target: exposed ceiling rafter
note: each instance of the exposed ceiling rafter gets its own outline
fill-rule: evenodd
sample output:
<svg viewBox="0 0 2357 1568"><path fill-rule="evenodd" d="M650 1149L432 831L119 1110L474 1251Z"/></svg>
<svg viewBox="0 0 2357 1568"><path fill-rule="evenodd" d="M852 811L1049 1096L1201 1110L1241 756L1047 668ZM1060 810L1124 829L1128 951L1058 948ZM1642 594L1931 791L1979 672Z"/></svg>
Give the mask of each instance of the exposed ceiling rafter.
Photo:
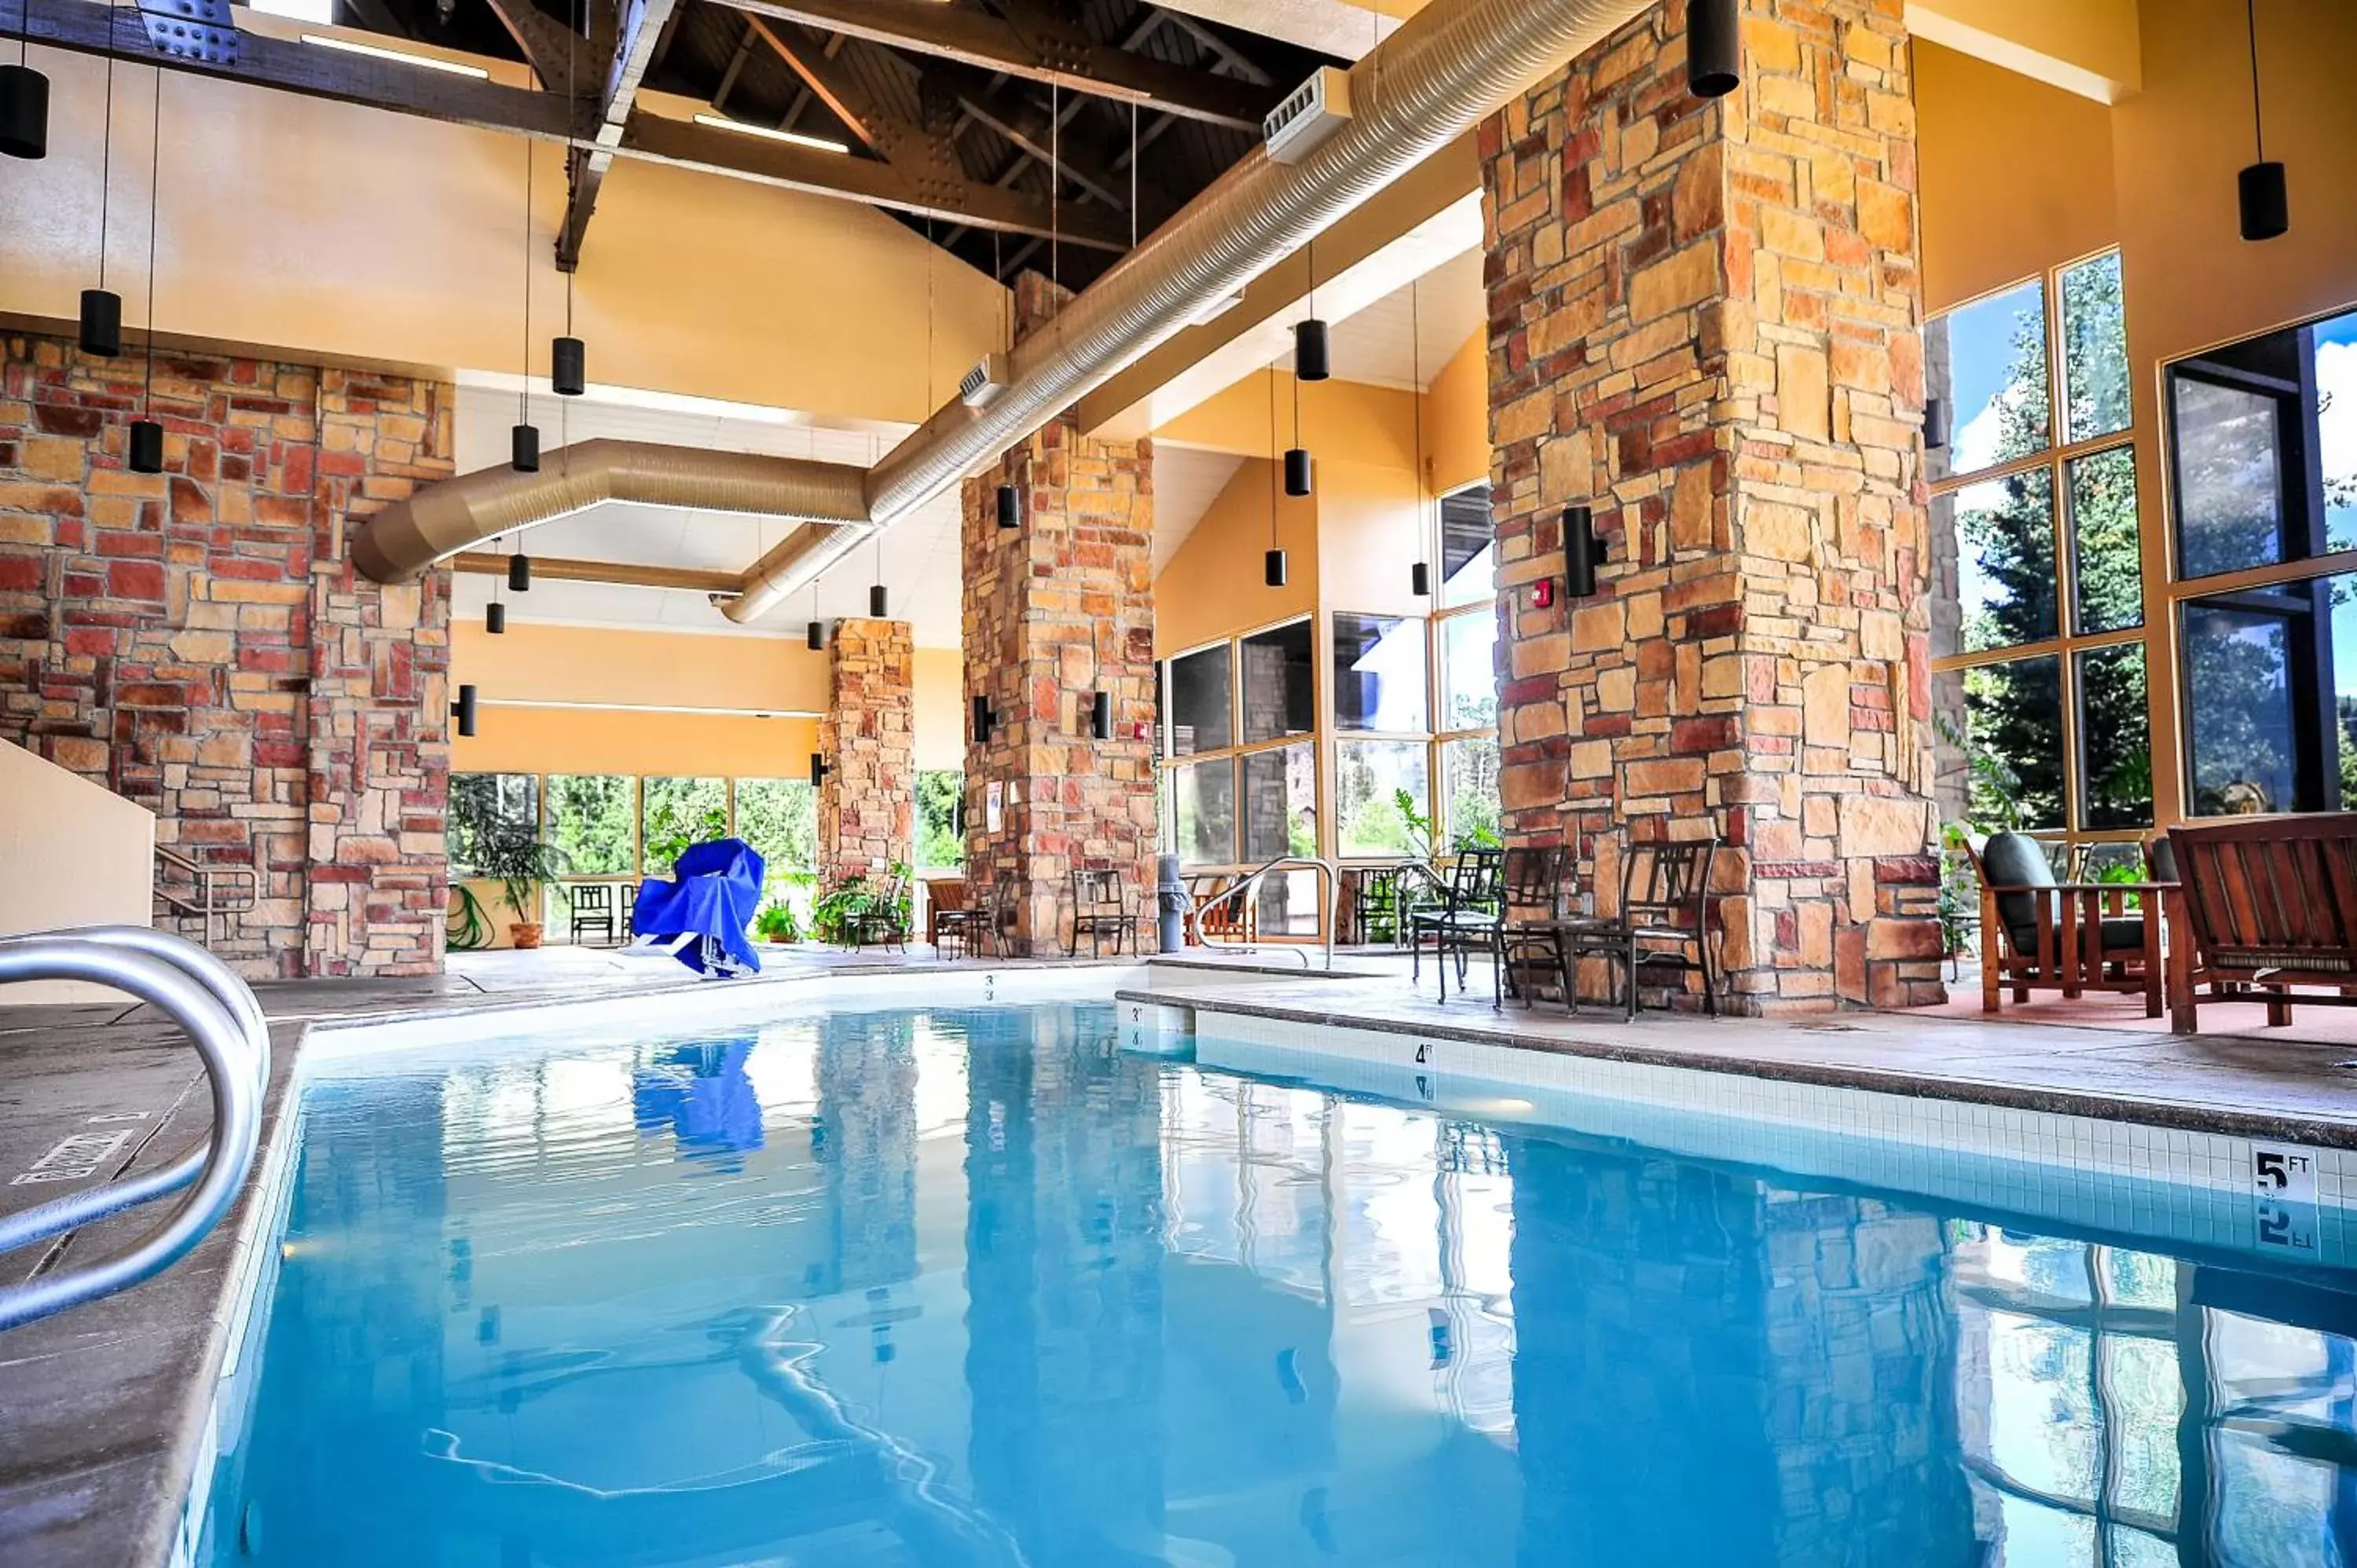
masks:
<svg viewBox="0 0 2357 1568"><path fill-rule="evenodd" d="M678 0L623 0L612 53L604 72L592 145L576 150L571 161L571 189L556 247L556 263L560 270L571 272L577 264L583 242L607 174L631 121L637 94Z"/></svg>

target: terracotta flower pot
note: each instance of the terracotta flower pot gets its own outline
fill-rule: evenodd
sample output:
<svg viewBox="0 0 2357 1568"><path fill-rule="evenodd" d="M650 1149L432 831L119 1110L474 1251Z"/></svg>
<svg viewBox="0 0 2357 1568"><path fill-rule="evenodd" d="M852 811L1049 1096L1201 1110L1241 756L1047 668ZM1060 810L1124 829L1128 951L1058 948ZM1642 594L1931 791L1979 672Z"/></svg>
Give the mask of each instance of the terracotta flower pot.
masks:
<svg viewBox="0 0 2357 1568"><path fill-rule="evenodd" d="M538 949L542 944L544 928L541 923L518 921L511 923L510 929L512 948L522 950Z"/></svg>

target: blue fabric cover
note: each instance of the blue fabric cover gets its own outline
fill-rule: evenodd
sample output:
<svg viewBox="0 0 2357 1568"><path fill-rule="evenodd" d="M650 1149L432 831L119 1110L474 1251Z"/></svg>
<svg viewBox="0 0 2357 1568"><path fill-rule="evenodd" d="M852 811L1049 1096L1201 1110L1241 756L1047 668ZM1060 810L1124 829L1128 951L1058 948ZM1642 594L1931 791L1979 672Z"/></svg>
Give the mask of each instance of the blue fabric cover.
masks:
<svg viewBox="0 0 2357 1568"><path fill-rule="evenodd" d="M692 845L678 858L673 880L649 878L641 884L633 911L633 930L639 938L662 938L688 934L714 939L733 960L751 972L760 970L759 955L748 934L758 910L765 884L764 857L740 839L727 838ZM717 972L705 964L701 941L683 947L675 957L700 974Z"/></svg>

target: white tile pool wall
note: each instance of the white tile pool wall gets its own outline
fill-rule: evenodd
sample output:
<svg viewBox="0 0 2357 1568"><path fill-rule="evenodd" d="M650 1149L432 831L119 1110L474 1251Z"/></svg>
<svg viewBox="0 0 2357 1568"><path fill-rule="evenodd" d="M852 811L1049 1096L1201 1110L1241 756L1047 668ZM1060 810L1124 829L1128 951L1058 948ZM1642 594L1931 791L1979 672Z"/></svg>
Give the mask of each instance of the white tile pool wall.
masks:
<svg viewBox="0 0 2357 1568"><path fill-rule="evenodd" d="M2357 1265L2357 1152L2275 1144L2248 1138L1861 1089L1851 1089L1206 1010L1195 1015L1195 1059L1206 1066L1329 1081L1488 1120L1545 1121L1697 1157L1729 1160L2154 1237L2337 1268ZM1183 1028L1180 1010L1123 1002L1120 1015L1126 1040ZM2258 1159L2272 1153L2291 1163L2289 1189L2261 1186ZM1534 1090L1580 1104L1500 1102L1496 1089Z"/></svg>

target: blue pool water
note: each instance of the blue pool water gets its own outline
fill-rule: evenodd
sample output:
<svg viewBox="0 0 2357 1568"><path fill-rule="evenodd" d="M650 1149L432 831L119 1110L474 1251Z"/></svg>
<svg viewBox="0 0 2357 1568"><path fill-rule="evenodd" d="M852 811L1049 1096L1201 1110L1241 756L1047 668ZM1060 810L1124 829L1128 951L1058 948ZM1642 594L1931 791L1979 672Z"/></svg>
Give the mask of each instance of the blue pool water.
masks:
<svg viewBox="0 0 2357 1568"><path fill-rule="evenodd" d="M248 1425L213 1486L212 1564L511 1568L720 1565L1579 1564L1609 1565L2321 1565L2357 1563L2357 1300L2249 1257L2174 1256L2114 1234L2034 1233L2004 1216L1683 1157L1571 1131L1511 1127L1120 1051L1109 1007L1070 1005L831 1015L697 1042L557 1041L441 1055L314 1082Z"/></svg>

